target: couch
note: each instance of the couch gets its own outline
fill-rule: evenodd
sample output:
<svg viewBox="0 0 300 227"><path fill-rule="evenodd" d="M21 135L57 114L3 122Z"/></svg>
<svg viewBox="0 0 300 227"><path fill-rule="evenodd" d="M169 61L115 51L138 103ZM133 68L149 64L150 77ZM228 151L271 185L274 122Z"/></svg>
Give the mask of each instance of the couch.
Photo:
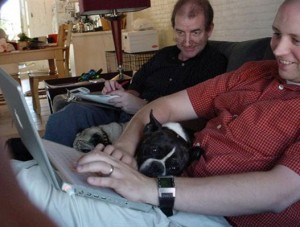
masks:
<svg viewBox="0 0 300 227"><path fill-rule="evenodd" d="M271 38L269 37L264 38L254 39L250 40L237 42L225 41L209 41L210 44L218 49L222 53L226 56L228 60L227 71L231 71L236 69L246 62L251 61L262 60L266 60L275 59L270 46L270 42Z"/></svg>

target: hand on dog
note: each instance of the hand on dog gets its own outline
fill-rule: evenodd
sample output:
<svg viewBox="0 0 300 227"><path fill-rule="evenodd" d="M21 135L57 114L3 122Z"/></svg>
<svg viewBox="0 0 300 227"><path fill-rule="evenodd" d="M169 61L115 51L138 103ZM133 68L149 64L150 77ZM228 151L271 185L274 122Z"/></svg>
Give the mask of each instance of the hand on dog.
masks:
<svg viewBox="0 0 300 227"><path fill-rule="evenodd" d="M129 165L110 155L105 152L96 150L85 155L77 162L76 169L79 173L96 173L100 176L92 176L88 177L88 183L95 186L112 188L118 193L128 199L133 201L140 202L145 202L149 203L156 204L158 195L157 194L157 189L156 180L145 176L137 171L137 170L129 166ZM113 166L113 170L110 176L104 176L110 173L111 166ZM155 197L156 201L153 201Z"/></svg>
<svg viewBox="0 0 300 227"><path fill-rule="evenodd" d="M116 107L118 107L120 108L127 113L132 114L134 114L145 105L147 104L147 101L142 99L131 93L126 91L117 90L110 93L112 95L116 95L120 97L113 98L108 101L111 104Z"/></svg>
<svg viewBox="0 0 300 227"><path fill-rule="evenodd" d="M98 144L94 149L92 152L102 152L107 154L115 158L116 159L121 161L135 169L137 169L137 164L136 160L134 156L127 152L122 149L118 149L117 146L111 145L104 146L103 144Z"/></svg>

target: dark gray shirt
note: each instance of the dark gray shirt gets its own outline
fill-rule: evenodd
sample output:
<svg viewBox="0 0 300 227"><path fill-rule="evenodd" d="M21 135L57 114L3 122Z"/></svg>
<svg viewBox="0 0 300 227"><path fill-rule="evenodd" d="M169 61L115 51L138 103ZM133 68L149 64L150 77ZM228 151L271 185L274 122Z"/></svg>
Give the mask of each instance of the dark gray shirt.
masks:
<svg viewBox="0 0 300 227"><path fill-rule="evenodd" d="M146 63L140 69L134 76L129 88L140 93L140 97L149 101L156 99L162 96L168 95L199 83L223 73L226 71L227 61L226 57L213 47L211 45L207 44L205 48L197 55L193 58L189 59L186 61L181 61L177 58L180 51L176 46L172 46L166 47L160 50Z"/></svg>

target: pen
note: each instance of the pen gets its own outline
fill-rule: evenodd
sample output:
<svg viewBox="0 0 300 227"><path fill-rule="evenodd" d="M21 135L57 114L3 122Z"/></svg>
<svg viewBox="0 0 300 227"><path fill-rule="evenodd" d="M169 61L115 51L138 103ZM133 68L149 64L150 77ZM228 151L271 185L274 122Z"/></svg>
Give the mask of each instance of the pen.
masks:
<svg viewBox="0 0 300 227"><path fill-rule="evenodd" d="M122 87L126 85L128 83L129 83L130 80L125 80L127 81L124 81L121 83L120 84Z"/></svg>

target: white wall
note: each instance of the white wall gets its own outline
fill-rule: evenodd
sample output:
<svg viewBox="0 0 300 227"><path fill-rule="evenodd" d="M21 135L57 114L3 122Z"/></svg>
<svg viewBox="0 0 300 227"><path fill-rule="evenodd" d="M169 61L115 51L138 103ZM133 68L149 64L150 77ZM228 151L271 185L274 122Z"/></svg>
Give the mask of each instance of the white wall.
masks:
<svg viewBox="0 0 300 227"><path fill-rule="evenodd" d="M175 43L173 41L173 34L170 21L171 15L173 8L174 5L177 0L151 0L151 7L142 11L135 13L134 14L134 18L145 18L149 19L154 26L158 31L159 33L159 37L160 47L161 47Z"/></svg>
<svg viewBox="0 0 300 227"><path fill-rule="evenodd" d="M30 32L30 37L34 37L43 36L53 33L57 33L59 25L63 23L74 20L71 16L70 12L75 10L74 3L63 0L21 0L25 2L25 7L27 7L27 16L28 18L26 22Z"/></svg>
<svg viewBox="0 0 300 227"><path fill-rule="evenodd" d="M264 37L273 35L271 28L274 17L278 7L284 0L210 0L215 12L215 29L211 39L233 41L239 41ZM172 44L172 38L173 38L170 20L172 10L176 0L151 0L151 8L134 14L134 17L145 17L152 21L160 35L160 47Z"/></svg>
<svg viewBox="0 0 300 227"><path fill-rule="evenodd" d="M215 29L212 38L218 40L240 41L249 39L260 38L272 35L272 31L271 27L277 10L279 5L284 1L282 0L211 0L211 3L214 8L215 12Z"/></svg>
<svg viewBox="0 0 300 227"><path fill-rule="evenodd" d="M53 13L55 1L53 0L25 0L25 5L27 5L27 13L28 19L26 22L30 32L26 32L30 37L34 37L45 36L49 34L54 33L53 28Z"/></svg>

